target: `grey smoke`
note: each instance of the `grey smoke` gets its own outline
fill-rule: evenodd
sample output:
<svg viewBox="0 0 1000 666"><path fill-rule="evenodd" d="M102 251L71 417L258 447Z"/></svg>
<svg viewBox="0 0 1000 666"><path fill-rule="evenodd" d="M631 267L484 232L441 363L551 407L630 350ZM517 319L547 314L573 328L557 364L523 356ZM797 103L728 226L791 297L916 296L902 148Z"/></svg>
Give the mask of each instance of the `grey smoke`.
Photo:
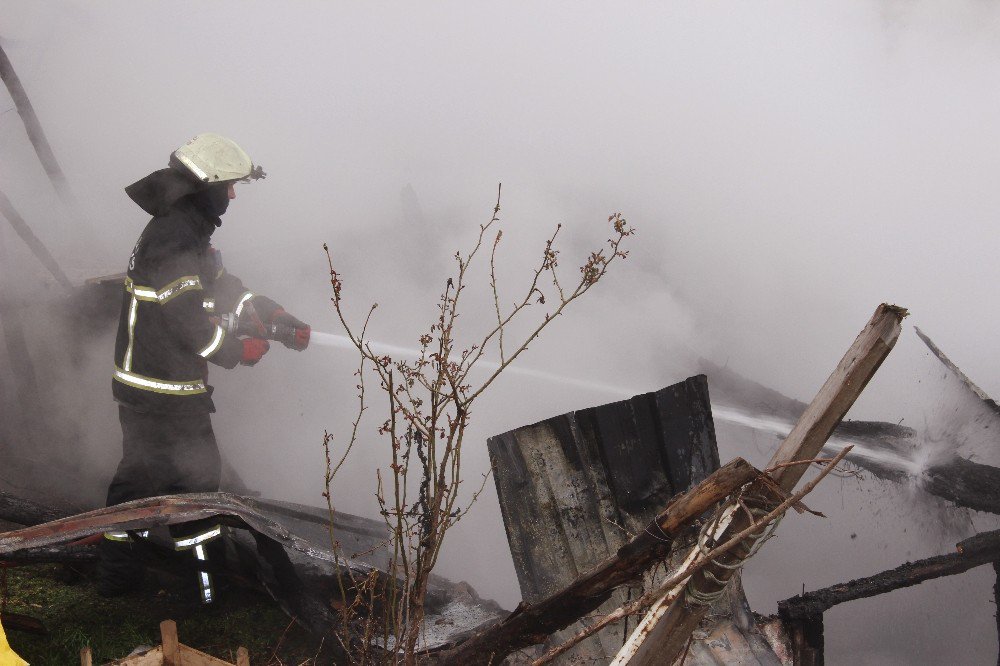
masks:
<svg viewBox="0 0 1000 666"><path fill-rule="evenodd" d="M702 355L795 397L809 400L880 301L898 302L989 394L1000 395L1000 355L995 354L1000 152L999 7L972 1L638 6L554 4L379 6L364 4L106 3L7 1L1 35L84 211L66 211L48 185L15 113L0 113L0 183L73 279L120 271L146 217L121 192L125 185L165 164L169 151L199 131L218 131L239 141L269 173L268 180L241 188L216 239L230 270L320 330L336 332L321 243L329 242L355 321L378 300L373 336L409 348L427 327L453 251L467 246L492 209L497 181L504 182L501 274L509 301L556 223L564 223L563 265L572 273L587 250L606 239L605 216L620 209L639 230L631 258L526 352L525 367L607 384L655 389L684 377ZM218 398L217 432L227 454L250 484L277 498L319 503L322 429L343 433L353 416L353 356L277 349L257 368L211 374ZM831 514L843 502L846 517L886 516L884 538L857 545L858 553L887 553L877 563L856 555L808 582L814 587L943 550L948 541L902 543L904 490L846 484L815 507ZM86 427L66 457L86 453L91 474L111 476L119 438L108 391L111 343L106 336L88 347L76 380L60 382L61 403ZM455 533L442 573L471 581L484 594L511 606L519 599L494 496L490 492ZM508 377L478 406L472 440L611 398L603 393ZM914 365L896 350L852 414L855 418L907 419ZM342 510L372 515L374 467L381 462L374 420L334 496ZM764 612L820 568L805 554L794 568L763 575L763 560L747 571L751 600ZM45 296L46 275L3 229L25 299ZM766 460L772 440L747 442L719 431L722 453ZM790 519L776 549L810 540L817 523ZM886 659L878 635L851 624L860 654ZM483 289L469 299L468 331L490 315L489 296ZM77 213L99 226L97 251L81 251ZM467 458L470 483L486 468L485 446ZM79 353L64 340L49 360L54 367ZM886 644L896 651L920 638L891 632ZM932 590L937 596L962 593L947 580Z"/></svg>

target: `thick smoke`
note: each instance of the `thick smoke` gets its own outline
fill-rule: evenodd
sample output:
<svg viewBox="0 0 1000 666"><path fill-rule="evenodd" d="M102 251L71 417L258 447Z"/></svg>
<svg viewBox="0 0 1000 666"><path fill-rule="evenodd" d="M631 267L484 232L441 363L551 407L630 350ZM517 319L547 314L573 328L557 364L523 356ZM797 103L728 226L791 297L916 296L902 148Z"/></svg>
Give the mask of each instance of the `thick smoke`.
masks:
<svg viewBox="0 0 1000 666"><path fill-rule="evenodd" d="M1 40L24 83L83 209L68 212L53 195L11 104L0 99L0 183L74 280L121 271L146 218L121 188L166 163L170 150L200 131L217 131L238 140L269 173L267 180L241 187L214 240L231 271L319 330L337 332L321 244L329 242L355 322L378 301L372 336L389 344L412 346L429 324L454 251L467 247L490 214L498 181L503 181L501 274L505 299L512 301L555 224L564 223L562 263L569 274L607 235L606 216L620 209L639 230L630 259L525 353L525 367L639 391L656 389L691 374L702 355L795 397L810 399L880 301L898 302L990 394L1000 395L1000 356L995 354L996 214L1000 210L997 64L1000 8L978 2L918 3L617 6L442 4L409 8L359 4L42 3L6 2ZM356 409L353 355L316 347L299 355L279 347L256 368L212 372L219 410L214 422L225 454L249 484L270 496L315 504L321 501L322 432L345 433ZM120 439L110 394L111 338L104 335L36 337L32 350L56 397L30 418L71 421L60 456L78 461L97 498L114 467ZM478 406L466 461L470 486L487 467L485 437L562 412L619 398L606 392L510 376ZM493 490L454 533L442 574L471 580L481 592L511 607L519 598ZM383 459L373 418L334 492L340 509L372 517L374 469ZM913 380L908 364L890 359L852 415L859 418L918 419L900 406ZM4 286L26 302L51 301L51 282L7 228L2 231L10 258ZM885 558L836 568L809 586L868 574L911 557L896 531L857 547ZM847 481L843 493L822 500L850 506L859 518L905 501L899 489L857 492ZM730 438L720 428L722 456L747 455L762 463L774 443ZM763 611L806 579L754 588L752 566L747 575L751 598ZM464 325L470 336L491 314L488 290L471 293ZM817 528L804 520L772 547L793 549ZM36 332L58 317L48 308L31 315ZM878 639L857 633L861 654L878 654ZM938 540L912 556L942 552ZM802 557L802 571L816 571L817 561Z"/></svg>

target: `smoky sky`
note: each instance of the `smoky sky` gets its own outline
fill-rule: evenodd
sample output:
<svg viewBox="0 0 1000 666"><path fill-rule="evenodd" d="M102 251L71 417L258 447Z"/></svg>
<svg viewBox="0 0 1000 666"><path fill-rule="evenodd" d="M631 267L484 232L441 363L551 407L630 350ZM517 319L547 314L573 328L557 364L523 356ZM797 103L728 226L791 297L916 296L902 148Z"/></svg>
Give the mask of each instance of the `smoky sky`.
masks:
<svg viewBox="0 0 1000 666"><path fill-rule="evenodd" d="M638 230L628 259L526 352L525 366L643 392L683 379L702 355L800 399L810 400L876 307L883 300L908 307L917 323L988 393L1000 395L1000 357L996 351L1000 240L994 230L1000 207L1000 6L981 2L538 4L243 2L3 2L2 40L82 206L70 212L53 195L6 92L0 100L0 179L4 190L74 279L121 271L146 218L121 188L165 164L169 153L199 131L233 137L269 173L266 180L242 186L214 239L231 271L318 329L338 333L321 244L327 242L344 281L349 314L357 320L378 301L372 336L391 344L410 346L432 321L434 304L456 249L467 248L492 211L498 182L503 182L500 274L504 300L512 303L555 224L563 223L561 264L568 276L608 235L607 215L620 210ZM300 354L276 348L258 368L211 372L220 411L214 420L224 451L253 486L286 499L319 504L322 431L345 432L355 411L352 356L316 347ZM477 408L467 471L471 484L487 467L486 436L617 396L507 377ZM445 556L446 571L511 606L519 598L492 489L456 536L465 544ZM382 460L373 417L336 497L342 509L371 516L373 467ZM896 421L909 395L905 355L890 358L852 415ZM112 399L96 390L85 449L112 472L117 447ZM8 234L7 241L27 293L49 279ZM470 335L491 315L488 289L471 290L462 329ZM111 366L111 342L87 348L87 367Z"/></svg>

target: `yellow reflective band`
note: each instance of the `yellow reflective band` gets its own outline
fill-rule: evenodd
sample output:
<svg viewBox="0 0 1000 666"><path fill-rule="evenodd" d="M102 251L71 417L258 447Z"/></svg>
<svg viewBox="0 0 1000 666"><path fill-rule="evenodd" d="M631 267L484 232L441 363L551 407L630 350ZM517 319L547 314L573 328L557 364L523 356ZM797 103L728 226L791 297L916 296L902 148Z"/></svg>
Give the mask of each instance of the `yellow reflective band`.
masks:
<svg viewBox="0 0 1000 666"><path fill-rule="evenodd" d="M181 550L188 549L220 536L221 532L221 526L217 526L207 531L189 538L179 539L175 540L175 550Z"/></svg>
<svg viewBox="0 0 1000 666"><path fill-rule="evenodd" d="M215 298L203 299L203 307L206 311L210 312L214 312L216 304Z"/></svg>
<svg viewBox="0 0 1000 666"><path fill-rule="evenodd" d="M206 572L200 572L200 584L202 600L202 603L207 604L213 603L213 592L211 580L211 576Z"/></svg>
<svg viewBox="0 0 1000 666"><path fill-rule="evenodd" d="M184 276L176 280L157 292L157 297L161 305L164 304L173 298L189 290L201 290L202 287L199 276Z"/></svg>
<svg viewBox="0 0 1000 666"><path fill-rule="evenodd" d="M253 293L248 291L243 294L237 304L234 310L234 314L239 317L244 306L246 302L254 296Z"/></svg>
<svg viewBox="0 0 1000 666"><path fill-rule="evenodd" d="M212 603L213 599L213 592L210 573L199 571L199 580L202 598L202 602L206 604ZM198 544L194 549L194 556L200 561L207 561L207 557L203 546Z"/></svg>
<svg viewBox="0 0 1000 666"><path fill-rule="evenodd" d="M156 302L164 304L173 298L187 291L202 289L200 278L196 276L183 276L170 283L160 290L156 290L150 287L137 285L130 278L126 278L125 288L138 300Z"/></svg>
<svg viewBox="0 0 1000 666"><path fill-rule="evenodd" d="M137 316L137 309L138 301L133 293L129 308L127 325L128 331L128 343L123 362L123 368L127 371L131 370L134 344L134 332Z"/></svg>
<svg viewBox="0 0 1000 666"><path fill-rule="evenodd" d="M214 334L212 339L207 346L197 353L203 358L208 358L218 350L222 345L225 335L225 330L220 325L216 325Z"/></svg>
<svg viewBox="0 0 1000 666"><path fill-rule="evenodd" d="M200 379L180 382L150 378L115 367L114 379L124 384L140 389L160 393L174 395L191 395L203 393L207 391L204 381Z"/></svg>

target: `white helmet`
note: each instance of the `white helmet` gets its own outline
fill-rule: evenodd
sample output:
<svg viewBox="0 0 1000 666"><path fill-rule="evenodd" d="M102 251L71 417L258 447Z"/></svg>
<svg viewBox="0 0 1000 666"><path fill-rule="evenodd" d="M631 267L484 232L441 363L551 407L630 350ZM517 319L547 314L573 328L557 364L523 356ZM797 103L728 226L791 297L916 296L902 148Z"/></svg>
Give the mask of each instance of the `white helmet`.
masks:
<svg viewBox="0 0 1000 666"><path fill-rule="evenodd" d="M259 167L255 169L249 155L234 141L214 133L204 133L196 136L173 153L174 158L190 171L198 180L208 183L224 182L245 179L257 174Z"/></svg>

